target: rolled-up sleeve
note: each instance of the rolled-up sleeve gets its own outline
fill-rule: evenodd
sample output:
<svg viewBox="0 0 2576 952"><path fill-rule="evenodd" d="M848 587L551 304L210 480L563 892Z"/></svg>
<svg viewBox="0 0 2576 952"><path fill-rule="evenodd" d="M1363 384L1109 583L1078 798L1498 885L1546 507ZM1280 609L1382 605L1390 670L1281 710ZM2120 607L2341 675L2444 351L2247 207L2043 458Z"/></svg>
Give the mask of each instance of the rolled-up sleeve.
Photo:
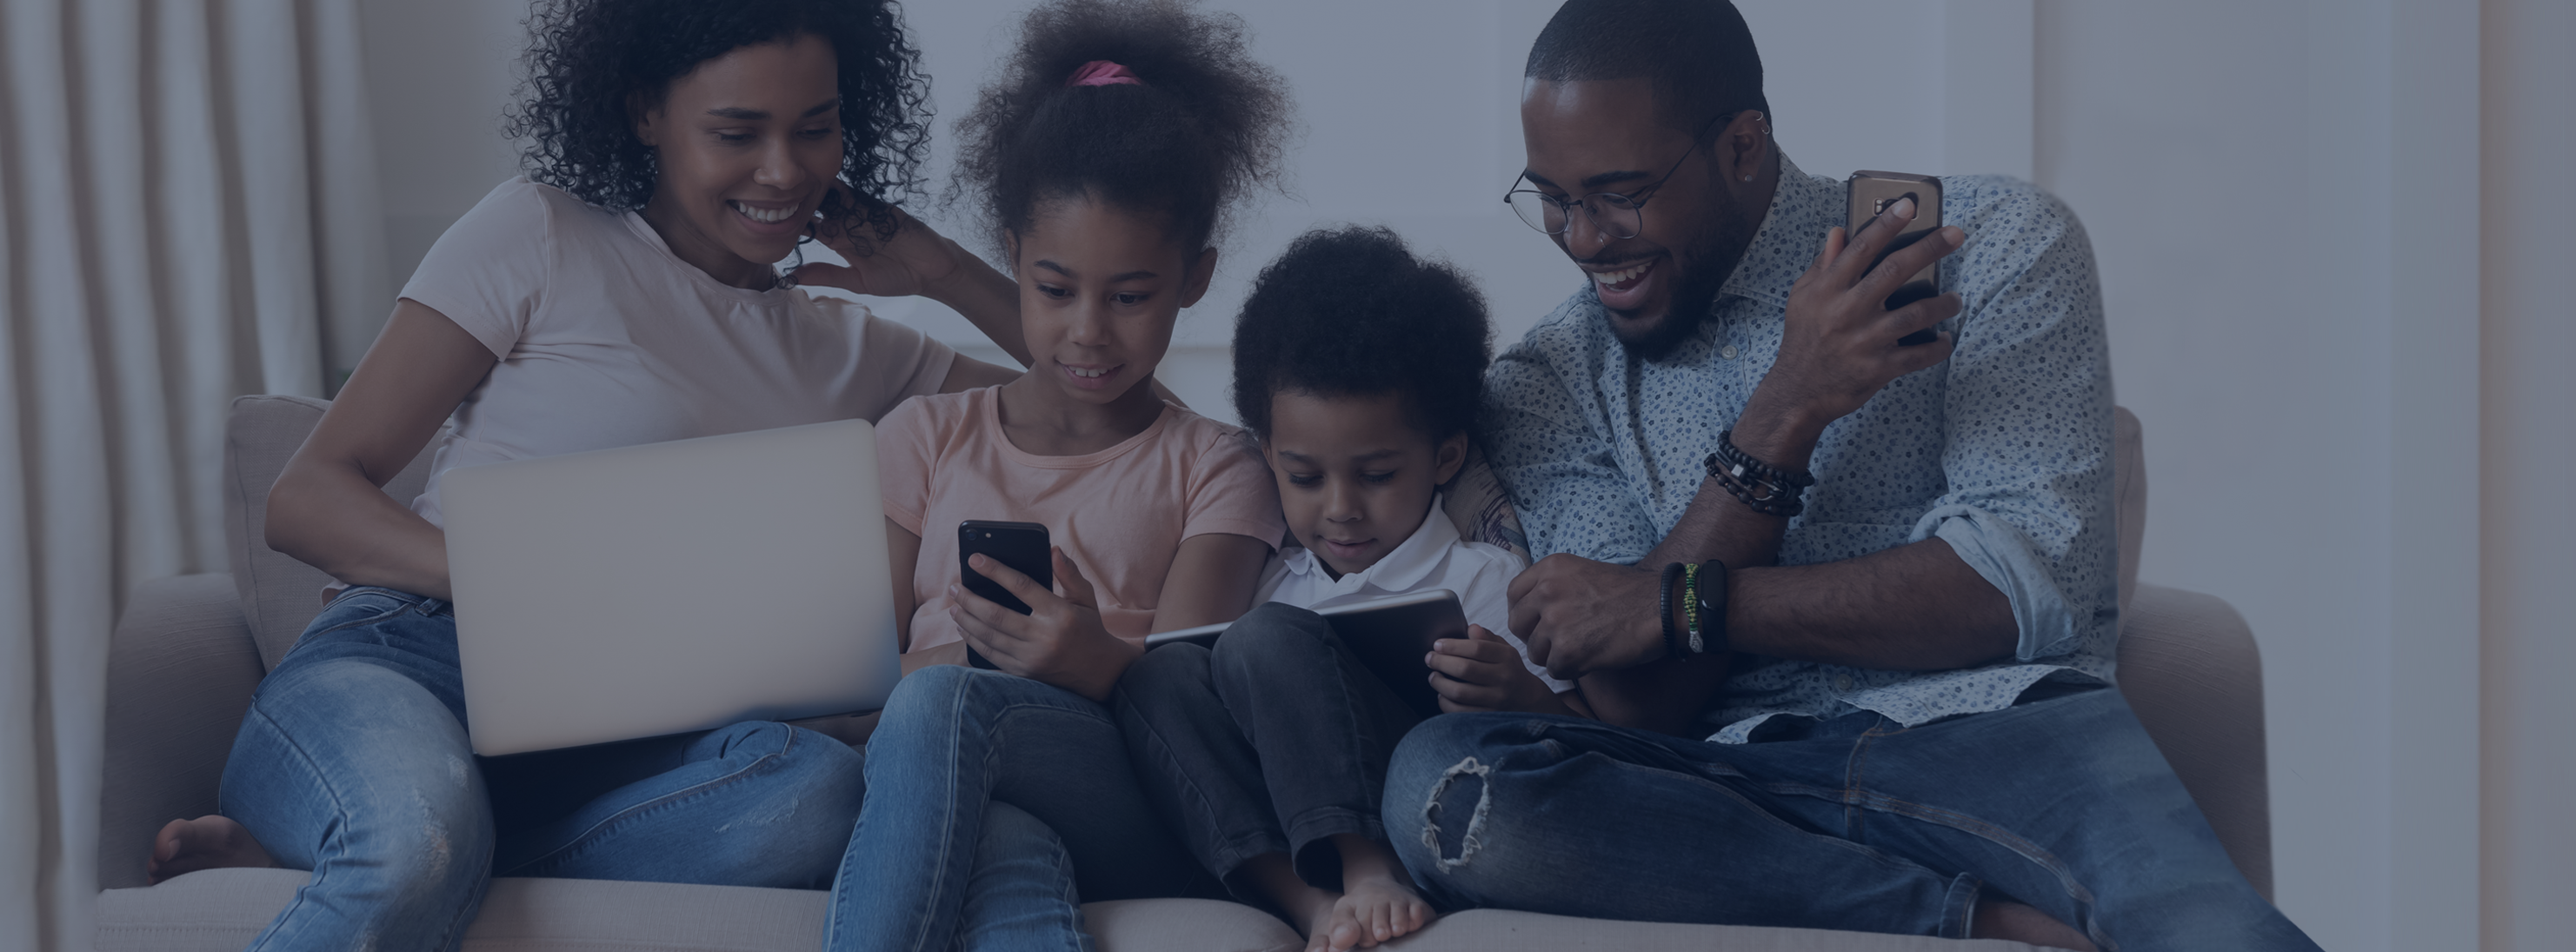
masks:
<svg viewBox="0 0 2576 952"><path fill-rule="evenodd" d="M1938 537L2010 600L2019 631L2018 658L2031 661L2073 652L2116 625L2116 545L2111 482L2112 399L2100 295L2087 238L2070 212L2046 193L2032 191L1989 207L1951 268L1965 305L1943 397L1949 431L1942 462L1948 488L1911 531L1913 541Z"/></svg>
<svg viewBox="0 0 2576 952"><path fill-rule="evenodd" d="M1482 434L1486 456L1517 511L1533 559L1562 552L1597 561L1632 564L1642 558L1662 536L1621 471L1602 426L1568 388L1564 362L1581 362L1584 349L1562 310L1521 343L1502 354L1488 372ZM1593 379L1589 368L1577 368L1585 380Z"/></svg>

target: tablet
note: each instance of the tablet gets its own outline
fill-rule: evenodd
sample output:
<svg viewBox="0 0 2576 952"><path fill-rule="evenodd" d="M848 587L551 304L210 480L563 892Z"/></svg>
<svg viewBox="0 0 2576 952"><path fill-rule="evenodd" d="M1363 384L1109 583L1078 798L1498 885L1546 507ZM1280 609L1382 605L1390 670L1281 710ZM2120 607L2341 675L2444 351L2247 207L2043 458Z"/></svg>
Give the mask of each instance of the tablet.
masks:
<svg viewBox="0 0 2576 952"><path fill-rule="evenodd" d="M1401 699L1425 718L1440 713L1437 693L1430 687L1429 670L1422 661L1436 639L1468 637L1466 620L1456 594L1443 588L1334 606L1319 611L1354 655ZM1147 649L1179 641L1211 646L1229 626L1230 622L1148 635Z"/></svg>

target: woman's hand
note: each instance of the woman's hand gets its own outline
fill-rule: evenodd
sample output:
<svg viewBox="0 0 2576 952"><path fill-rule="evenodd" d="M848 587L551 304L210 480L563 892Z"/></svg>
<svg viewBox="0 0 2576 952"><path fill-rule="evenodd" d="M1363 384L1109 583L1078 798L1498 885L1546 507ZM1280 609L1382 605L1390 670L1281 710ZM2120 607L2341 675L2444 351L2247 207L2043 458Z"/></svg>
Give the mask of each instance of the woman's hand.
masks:
<svg viewBox="0 0 2576 952"><path fill-rule="evenodd" d="M1104 704L1128 665L1142 655L1143 648L1107 632L1099 615L1094 589L1059 547L1051 549L1054 575L1065 592L1060 597L1023 574L981 553L970 557L970 569L998 583L1033 609L1023 616L952 583L950 613L970 644L1002 671L1060 687Z"/></svg>
<svg viewBox="0 0 2576 952"><path fill-rule="evenodd" d="M1510 644L1480 626L1469 625L1469 639L1438 639L1424 661L1435 672L1430 675L1432 687L1440 696L1439 706L1446 713L1496 711L1560 714L1576 713L1523 664L1520 654Z"/></svg>
<svg viewBox="0 0 2576 952"><path fill-rule="evenodd" d="M1024 367L1034 365L1019 322L1019 284L952 240L942 236L898 207L893 209L900 226L890 239L872 240L865 255L840 221L816 221L811 227L813 235L849 263L845 265L807 264L793 272L798 283L839 288L865 295L885 297L920 295L958 312ZM857 196L844 184L836 182L833 187L844 202L857 204Z"/></svg>
<svg viewBox="0 0 2576 952"><path fill-rule="evenodd" d="M863 254L842 220L821 219L809 226L815 238L848 262L847 266L822 263L804 264L793 275L798 284L834 287L864 295L887 297L924 295L954 279L962 268L960 258L967 256L963 249L899 208L892 209L900 224L893 238L874 240ZM845 204L858 205L857 197L846 185L835 182L832 188Z"/></svg>

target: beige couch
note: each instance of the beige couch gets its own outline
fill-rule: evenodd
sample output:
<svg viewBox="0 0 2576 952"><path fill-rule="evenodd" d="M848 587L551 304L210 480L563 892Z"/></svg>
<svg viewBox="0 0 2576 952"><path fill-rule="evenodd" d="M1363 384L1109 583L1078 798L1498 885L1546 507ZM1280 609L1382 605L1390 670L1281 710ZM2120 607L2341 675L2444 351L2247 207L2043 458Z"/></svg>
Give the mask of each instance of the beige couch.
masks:
<svg viewBox="0 0 2576 952"><path fill-rule="evenodd" d="M240 949L288 900L307 874L282 870L213 870L145 887L144 860L152 834L168 819L212 812L222 765L255 685L318 610L322 574L260 544L266 489L326 406L310 399L254 395L235 402L227 440L226 507L233 570L139 584L113 635L100 856L99 949ZM2118 413L2118 493L2124 626L2119 669L2122 688L2247 877L2270 895L2269 835L2259 660L2250 633L2236 613L2216 597L2133 583L2144 501L2136 420ZM810 950L819 947L824 892L620 882L507 878L496 881L464 944L471 950ZM1481 909L1454 915L1391 947L1399 950L1580 949L1852 950L2027 949L2021 943L1944 940L1829 931L1617 922ZM1271 950L1299 948L1295 932L1267 914L1232 903L1174 899L1087 904L1087 923L1105 952ZM387 487L399 499L416 494L426 474L426 453Z"/></svg>

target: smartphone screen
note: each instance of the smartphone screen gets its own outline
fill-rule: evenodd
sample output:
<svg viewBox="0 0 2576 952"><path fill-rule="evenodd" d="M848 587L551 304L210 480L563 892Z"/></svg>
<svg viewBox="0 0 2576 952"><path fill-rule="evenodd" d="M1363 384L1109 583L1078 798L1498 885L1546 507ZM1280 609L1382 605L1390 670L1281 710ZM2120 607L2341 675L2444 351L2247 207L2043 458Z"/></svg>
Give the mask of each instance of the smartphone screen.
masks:
<svg viewBox="0 0 2576 952"><path fill-rule="evenodd" d="M966 520L959 525L959 552L961 579L967 591L1023 615L1031 613L1032 607L998 583L978 573L969 565L972 556L981 553L1031 578L1041 587L1052 588L1051 543L1047 527L1035 523L1002 521ZM969 665L989 669L995 666L969 646Z"/></svg>
<svg viewBox="0 0 2576 952"><path fill-rule="evenodd" d="M1916 216L1871 262L1872 269L1895 252L1916 243L1941 227L1942 190L1938 177L1867 170L1855 172L1847 182L1847 234L1855 235L1900 198L1914 198ZM1937 261L1910 278L1887 299L1885 307L1891 310L1937 295ZM1898 344L1911 346L1936 340L1935 330L1927 328L1900 339Z"/></svg>

